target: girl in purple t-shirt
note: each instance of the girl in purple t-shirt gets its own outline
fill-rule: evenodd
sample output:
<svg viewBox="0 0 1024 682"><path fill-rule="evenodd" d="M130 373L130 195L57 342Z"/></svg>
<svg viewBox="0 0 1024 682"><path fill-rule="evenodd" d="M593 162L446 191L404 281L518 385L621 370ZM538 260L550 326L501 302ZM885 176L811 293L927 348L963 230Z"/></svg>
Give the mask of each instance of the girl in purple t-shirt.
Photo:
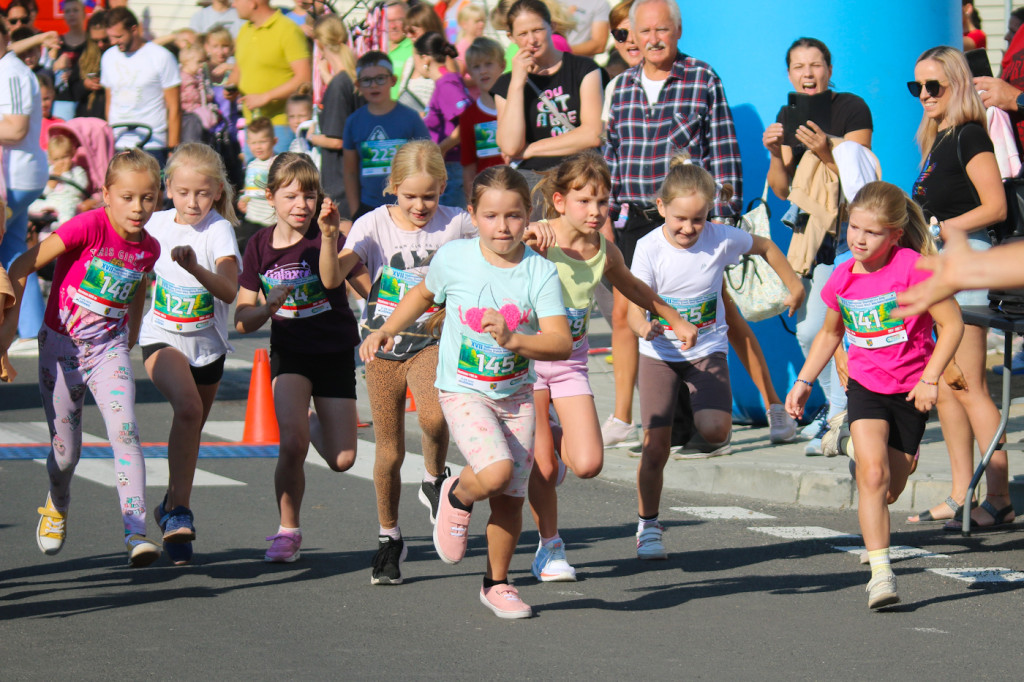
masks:
<svg viewBox="0 0 1024 682"><path fill-rule="evenodd" d="M858 459L855 470L859 499L858 516L872 572L867 588L869 608L878 608L899 602L889 556L890 522L887 505L895 502L916 466L916 455L931 408L937 403L939 381L954 355L964 329L956 303L948 299L930 307L926 314L896 320L896 295L927 277L927 272L914 268L921 254L934 254L935 248L920 208L895 185L874 181L861 188L851 205L847 239L853 258L837 267L821 292L829 311L785 404L794 420L800 417L814 382L845 337L849 344L848 414L853 447L848 453ZM933 321L937 329L937 341L932 339Z"/></svg>
<svg viewBox="0 0 1024 682"><path fill-rule="evenodd" d="M455 58L459 53L440 33L426 33L416 40L414 44L416 67L422 75L435 81L435 86L424 117L424 122L434 142L438 144L444 156L449 179L440 201L442 205L465 208L466 204L460 159L458 122L461 115L472 102L459 73L446 70L445 65L448 59Z"/></svg>
<svg viewBox="0 0 1024 682"><path fill-rule="evenodd" d="M28 276L56 259L55 274L39 337L39 385L52 443L47 462L50 485L45 505L38 508L37 545L47 556L60 552L66 539L71 480L81 453L83 404L87 388L93 395L106 425L113 456L127 551L131 567L147 566L160 556L160 547L146 538L145 467L134 411L135 387L129 351L138 339L146 293L146 279L159 257L160 245L144 228L160 198L160 169L154 158L136 148L116 154L108 165L103 190L104 207L76 216L14 262L10 271L18 302L0 329L0 353L7 350L16 333L19 308Z"/></svg>
<svg viewBox="0 0 1024 682"><path fill-rule="evenodd" d="M322 192L318 171L306 154L287 152L277 156L269 171L266 194L276 214L276 224L262 229L252 236L245 249L234 320L240 333L256 332L270 319L270 359L276 417L280 430L279 460L275 474L275 489L280 515L279 530L266 539L272 543L264 557L267 562L291 562L299 559L302 537L299 521L305 483L303 465L311 443L333 471L344 472L354 464L357 438L354 349L360 339L354 317L348 305L343 279L335 276L342 243L338 220L326 225L322 219L319 231L312 221ZM370 288L364 267L357 266L357 288L364 297ZM322 216L337 211L329 199L323 200ZM315 411L308 409L312 398Z"/></svg>

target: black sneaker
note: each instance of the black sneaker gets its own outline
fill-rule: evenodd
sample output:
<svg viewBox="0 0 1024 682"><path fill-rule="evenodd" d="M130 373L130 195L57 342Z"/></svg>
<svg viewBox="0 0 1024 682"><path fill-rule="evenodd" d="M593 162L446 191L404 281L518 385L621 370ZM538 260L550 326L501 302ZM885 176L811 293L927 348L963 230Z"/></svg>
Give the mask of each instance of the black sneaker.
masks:
<svg viewBox="0 0 1024 682"><path fill-rule="evenodd" d="M400 563L406 559L407 551L403 539L394 539L388 536L379 536L379 547L373 559L371 584L397 585L403 583L400 571Z"/></svg>
<svg viewBox="0 0 1024 682"><path fill-rule="evenodd" d="M451 475L450 468L446 467L438 477L436 482L432 483L425 481L422 482L418 495L419 500L430 510L430 523L435 524L439 502L441 487L445 479Z"/></svg>

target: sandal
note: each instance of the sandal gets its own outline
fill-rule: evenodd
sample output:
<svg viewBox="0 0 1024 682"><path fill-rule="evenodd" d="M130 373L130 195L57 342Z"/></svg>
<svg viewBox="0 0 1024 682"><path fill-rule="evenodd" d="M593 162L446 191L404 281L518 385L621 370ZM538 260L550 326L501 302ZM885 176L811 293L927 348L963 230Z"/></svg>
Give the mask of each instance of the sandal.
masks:
<svg viewBox="0 0 1024 682"><path fill-rule="evenodd" d="M999 528L1001 526L1012 525L1015 521L1015 512L1011 503L998 511L987 499L981 503L980 508L990 515L994 521L990 524L984 524L978 523L972 519L971 530L985 531ZM960 531L964 528L961 520L951 520L943 526L944 530L949 531ZM1005 517L1013 515L1009 520Z"/></svg>
<svg viewBox="0 0 1024 682"><path fill-rule="evenodd" d="M952 520L962 520L962 515L963 505L959 504L950 495L943 503L952 510L953 514ZM917 513L918 521L911 521L909 516L906 523L914 524L932 521L946 521L952 519L944 518L938 518L934 517L930 509L923 512Z"/></svg>

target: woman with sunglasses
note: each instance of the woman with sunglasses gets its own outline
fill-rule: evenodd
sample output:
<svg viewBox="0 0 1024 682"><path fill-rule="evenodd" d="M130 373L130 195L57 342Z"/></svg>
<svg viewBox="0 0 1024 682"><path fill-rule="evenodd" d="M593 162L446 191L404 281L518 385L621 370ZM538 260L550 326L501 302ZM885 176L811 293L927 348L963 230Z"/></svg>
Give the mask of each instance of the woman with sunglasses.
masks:
<svg viewBox="0 0 1024 682"><path fill-rule="evenodd" d="M512 59L512 69L497 80L493 88L497 111L497 143L508 160L515 160L532 188L540 179L539 172L557 166L564 158L586 149L599 147L601 140L602 73L600 69L591 59L556 50L552 40L551 15L546 5L539 0L518 0L509 10L507 17L508 35L520 49Z"/></svg>
<svg viewBox="0 0 1024 682"><path fill-rule="evenodd" d="M811 121L797 128L796 137L799 143L795 148L784 144L783 111L780 112L776 122L768 126L763 136L763 143L771 155L767 180L774 193L783 200L788 198L796 168L806 152L814 153L832 173L839 173L832 151L837 142L851 141L870 149L873 128L871 112L863 100L855 94L831 91L832 66L830 50L823 42L814 38L801 37L791 45L786 55L788 77L795 92L811 95L831 92L831 119L826 129ZM797 325L797 338L802 351L807 354L817 332L822 326L827 309L819 294L833 271L836 250L846 252L845 235L841 229L835 239L822 244L810 273L810 289L805 308ZM818 381L828 401L802 433L811 440L804 449L807 455L823 454L821 439L828 432L830 418L837 419L839 427L843 421L839 418L846 406L845 392L832 361L818 377Z"/></svg>
<svg viewBox="0 0 1024 682"><path fill-rule="evenodd" d="M921 172L913 187L913 197L930 221L936 221L940 238L953 232L965 233L972 250L981 251L991 248L986 228L1006 218L1006 203L1001 178L986 127L986 114L980 98L975 90L966 60L958 49L942 46L923 52L914 68L914 81L907 83L911 94L920 100L924 113L916 137L922 153ZM968 325L945 380L939 382L938 413L952 468L952 493L944 502L907 520L911 523L948 519L947 530L959 530L965 492L973 473L973 441L987 447L997 431L1000 415L990 396L986 378L986 329ZM987 493L982 507L972 512L972 528L994 527L1014 521L1014 511L1009 498L1006 452L996 451L986 471ZM956 298L960 305L988 305L986 289L958 293Z"/></svg>
<svg viewBox="0 0 1024 682"><path fill-rule="evenodd" d="M611 27L611 34L614 40L614 48L625 63L629 69L639 64L643 57L635 38L632 33L629 15L634 0L625 0L613 7L609 13L609 23ZM608 122L612 96L623 74L619 74L610 80L605 90L601 117L604 124Z"/></svg>

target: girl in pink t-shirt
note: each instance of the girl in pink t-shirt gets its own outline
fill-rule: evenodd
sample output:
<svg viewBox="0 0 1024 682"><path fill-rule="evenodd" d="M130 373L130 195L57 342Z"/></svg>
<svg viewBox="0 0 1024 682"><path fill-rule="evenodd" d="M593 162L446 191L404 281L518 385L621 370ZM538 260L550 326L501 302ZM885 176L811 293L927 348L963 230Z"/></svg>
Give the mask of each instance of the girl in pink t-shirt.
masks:
<svg viewBox="0 0 1024 682"><path fill-rule="evenodd" d="M78 215L16 260L10 269L19 305L28 276L56 259L55 275L39 337L39 382L52 442L47 464L51 487L44 506L38 508L37 545L48 556L60 551L66 539L71 480L81 453L83 405L86 389L91 391L103 417L113 453L127 551L131 567L147 566L160 556L160 547L146 538L145 467L134 412L135 388L129 351L138 339L148 273L153 269L161 248L144 229L160 198L160 169L154 158L134 148L115 155L108 167L103 189L105 207ZM17 305L0 328L0 349L8 348L17 331Z"/></svg>
<svg viewBox="0 0 1024 682"><path fill-rule="evenodd" d="M800 417L814 381L845 338L849 342L848 417L857 464L855 470L859 499L858 515L872 574L867 586L869 608L878 608L899 602L889 556L890 522L887 505L895 502L917 464L915 458L931 408L937 403L938 383L958 346L964 327L956 304L950 299L931 306L926 314L895 320L896 295L927 277L927 272L914 268L921 255L936 252L920 208L895 185L875 181L862 187L851 205L847 239L853 258L836 268L822 291L822 299L829 308L823 328L818 333L786 402L787 411L796 419ZM937 341L932 339L933 321L937 329Z"/></svg>

